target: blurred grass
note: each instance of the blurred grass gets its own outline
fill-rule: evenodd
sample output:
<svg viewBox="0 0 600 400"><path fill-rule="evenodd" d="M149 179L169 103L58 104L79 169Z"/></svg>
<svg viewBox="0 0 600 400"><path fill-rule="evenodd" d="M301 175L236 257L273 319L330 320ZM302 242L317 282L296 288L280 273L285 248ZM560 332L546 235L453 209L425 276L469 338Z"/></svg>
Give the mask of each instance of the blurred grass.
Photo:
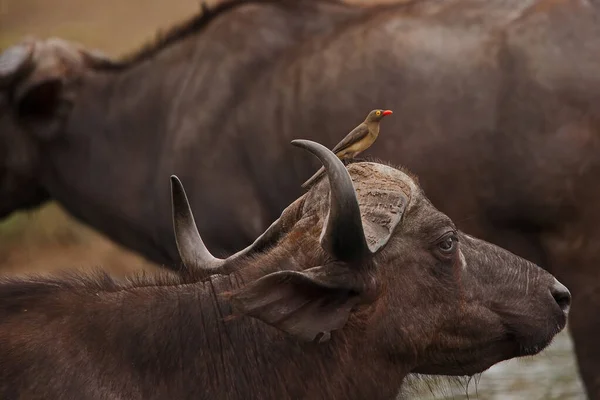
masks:
<svg viewBox="0 0 600 400"><path fill-rule="evenodd" d="M33 212L19 212L12 215L0 224L0 236L2 240L0 243L0 251L7 251L11 247L17 245L21 242L28 241L34 244L42 241L55 244L75 243L81 243L84 239L86 229L70 219L56 203L51 203Z"/></svg>

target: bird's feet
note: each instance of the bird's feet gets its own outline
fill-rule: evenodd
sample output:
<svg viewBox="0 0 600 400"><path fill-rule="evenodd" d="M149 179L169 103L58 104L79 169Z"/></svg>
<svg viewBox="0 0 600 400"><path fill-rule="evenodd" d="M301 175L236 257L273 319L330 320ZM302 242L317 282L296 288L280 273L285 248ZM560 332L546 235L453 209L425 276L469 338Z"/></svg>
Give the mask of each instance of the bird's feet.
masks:
<svg viewBox="0 0 600 400"><path fill-rule="evenodd" d="M354 157L356 158L351 158L342 160L343 164L346 166L350 164L360 162L365 162L369 160L365 158L358 158Z"/></svg>

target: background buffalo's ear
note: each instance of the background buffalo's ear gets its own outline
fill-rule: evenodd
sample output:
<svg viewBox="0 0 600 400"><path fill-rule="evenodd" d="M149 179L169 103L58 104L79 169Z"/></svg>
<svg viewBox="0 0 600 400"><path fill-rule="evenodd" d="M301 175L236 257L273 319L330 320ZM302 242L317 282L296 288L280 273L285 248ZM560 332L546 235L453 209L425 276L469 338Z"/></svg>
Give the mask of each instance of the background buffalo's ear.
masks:
<svg viewBox="0 0 600 400"><path fill-rule="evenodd" d="M263 321L302 340L323 342L329 339L331 331L341 329L346 323L354 306L363 300L362 296L368 288L366 282L361 273L342 266L314 267L303 272L291 271L281 271L270 274L248 285L232 295L232 303L235 308L245 314Z"/></svg>
<svg viewBox="0 0 600 400"><path fill-rule="evenodd" d="M42 139L49 139L54 137L60 130L75 98L76 90L75 84L88 69L104 65L108 65L112 62L100 52L87 50L78 44L55 38L40 40L28 38L21 43L15 45L0 53L0 85L10 93L11 105L21 123L27 126L34 135Z"/></svg>
<svg viewBox="0 0 600 400"><path fill-rule="evenodd" d="M62 123L67 115L72 104L70 97L65 90L65 81L59 76L50 76L38 76L35 80L25 82L22 86L18 87L14 98L17 114L22 123L30 127L32 132L39 138L45 140L54 138L60 131Z"/></svg>

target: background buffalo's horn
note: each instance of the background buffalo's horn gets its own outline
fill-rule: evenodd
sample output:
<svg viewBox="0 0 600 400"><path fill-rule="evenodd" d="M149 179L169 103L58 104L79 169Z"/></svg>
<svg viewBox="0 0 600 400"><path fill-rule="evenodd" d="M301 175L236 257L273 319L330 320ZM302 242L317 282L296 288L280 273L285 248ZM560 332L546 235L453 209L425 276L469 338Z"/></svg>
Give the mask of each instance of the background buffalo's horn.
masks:
<svg viewBox="0 0 600 400"><path fill-rule="evenodd" d="M364 233L359 206L353 184L347 169L334 153L321 144L306 140L295 140L290 143L296 146L306 149L319 158L323 164L327 174L330 186L330 205L326 224L321 234L321 246L332 256L342 261L356 261L371 254L368 248Z"/></svg>
<svg viewBox="0 0 600 400"><path fill-rule="evenodd" d="M223 264L224 260L216 258L208 251L198 231L185 191L181 182L176 175L171 175L172 210L173 223L176 242L180 257L188 270L195 268L207 270L215 269L219 267Z"/></svg>
<svg viewBox="0 0 600 400"><path fill-rule="evenodd" d="M33 43L28 43L26 44L19 44L11 47L0 53L0 86L7 84L19 74L28 68L32 60L33 52Z"/></svg>

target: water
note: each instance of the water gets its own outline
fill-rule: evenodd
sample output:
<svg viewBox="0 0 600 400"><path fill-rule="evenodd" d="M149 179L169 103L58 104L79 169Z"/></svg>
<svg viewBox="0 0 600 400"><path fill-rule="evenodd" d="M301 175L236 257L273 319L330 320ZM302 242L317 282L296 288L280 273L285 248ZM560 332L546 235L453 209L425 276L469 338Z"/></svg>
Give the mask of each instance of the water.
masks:
<svg viewBox="0 0 600 400"><path fill-rule="evenodd" d="M427 380L418 383L418 388L413 389L404 397L427 400L440 400L444 399L465 400L515 400L519 399L536 400L585 400L583 386L578 376L572 342L566 328L543 353L531 357L509 360L496 365L485 372L479 377L474 377L468 384L468 392L465 384L466 380L459 382L453 382L446 380L434 383Z"/></svg>

